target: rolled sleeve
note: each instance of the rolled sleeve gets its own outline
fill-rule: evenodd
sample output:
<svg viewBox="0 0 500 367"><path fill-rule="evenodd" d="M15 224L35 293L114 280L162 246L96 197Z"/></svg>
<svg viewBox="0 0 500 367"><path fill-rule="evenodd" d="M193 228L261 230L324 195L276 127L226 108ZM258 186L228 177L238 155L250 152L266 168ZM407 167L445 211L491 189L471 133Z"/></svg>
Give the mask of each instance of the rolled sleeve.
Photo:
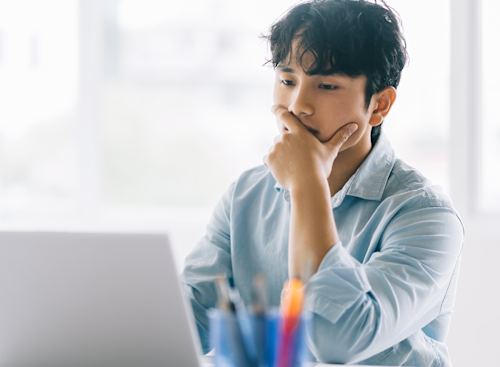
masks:
<svg viewBox="0 0 500 367"><path fill-rule="evenodd" d="M368 280L363 266L346 251L341 242L339 242L331 248L323 260L319 268L317 273L312 276L307 287L308 298L307 307L312 311L333 323L337 322L344 312L351 307L364 295L372 289ZM332 297L333 288L336 296Z"/></svg>
<svg viewBox="0 0 500 367"><path fill-rule="evenodd" d="M438 316L460 256L463 240L463 228L455 212L451 209L443 207L428 207L401 212L388 223L380 240L380 251L375 251L366 263L361 263L352 257L340 242L334 245L324 258L317 272L308 283L306 308L315 315L313 323L314 329L311 339L312 351L320 361L342 363L357 362L381 352L409 337Z"/></svg>

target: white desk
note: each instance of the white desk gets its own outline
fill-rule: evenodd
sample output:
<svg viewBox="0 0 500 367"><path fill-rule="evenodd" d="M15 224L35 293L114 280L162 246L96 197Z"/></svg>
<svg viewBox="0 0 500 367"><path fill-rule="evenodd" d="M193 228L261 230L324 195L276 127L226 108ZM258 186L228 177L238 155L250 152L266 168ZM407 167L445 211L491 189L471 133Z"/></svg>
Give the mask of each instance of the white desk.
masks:
<svg viewBox="0 0 500 367"><path fill-rule="evenodd" d="M311 363L310 362L309 367L328 367L335 366L350 367L348 366L354 367L354 365L349 365L341 364L343 365L337 364L333 364L315 363ZM214 367L213 363L212 362L212 356L203 356L201 359L201 367ZM356 365L356 367L371 367L369 366L364 366ZM384 366L380 366L378 367L382 367Z"/></svg>

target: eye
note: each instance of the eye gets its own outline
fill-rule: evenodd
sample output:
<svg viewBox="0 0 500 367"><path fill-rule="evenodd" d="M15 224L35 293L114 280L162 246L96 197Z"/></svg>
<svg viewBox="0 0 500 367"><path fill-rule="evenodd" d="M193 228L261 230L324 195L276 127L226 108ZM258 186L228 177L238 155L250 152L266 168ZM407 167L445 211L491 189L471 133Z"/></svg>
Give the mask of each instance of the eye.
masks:
<svg viewBox="0 0 500 367"><path fill-rule="evenodd" d="M334 90L339 88L335 85L326 84L322 84L318 87L325 89L326 90Z"/></svg>
<svg viewBox="0 0 500 367"><path fill-rule="evenodd" d="M287 85L285 86L290 86L294 85L294 82L290 80L281 80L282 84Z"/></svg>

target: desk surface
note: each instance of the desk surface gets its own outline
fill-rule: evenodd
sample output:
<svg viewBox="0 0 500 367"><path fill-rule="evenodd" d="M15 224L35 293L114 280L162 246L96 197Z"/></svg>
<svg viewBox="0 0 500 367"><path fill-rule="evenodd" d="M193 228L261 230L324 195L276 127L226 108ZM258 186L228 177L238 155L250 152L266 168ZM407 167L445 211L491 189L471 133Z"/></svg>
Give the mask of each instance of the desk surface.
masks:
<svg viewBox="0 0 500 367"><path fill-rule="evenodd" d="M204 356L202 357L201 358L201 367L214 367L213 363L212 362L212 356ZM311 363L310 362L309 367L328 367L335 366L350 367L348 366L354 367L354 365L349 365L331 364L315 363ZM369 366L364 366L356 365L356 367L371 367ZM382 367L384 366L379 366Z"/></svg>

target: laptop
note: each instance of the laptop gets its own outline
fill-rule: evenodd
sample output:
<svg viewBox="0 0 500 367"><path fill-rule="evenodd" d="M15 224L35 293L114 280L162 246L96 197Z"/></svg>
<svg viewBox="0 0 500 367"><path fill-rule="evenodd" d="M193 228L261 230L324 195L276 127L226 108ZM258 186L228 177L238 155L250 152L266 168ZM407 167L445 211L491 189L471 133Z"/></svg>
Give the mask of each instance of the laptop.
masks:
<svg viewBox="0 0 500 367"><path fill-rule="evenodd" d="M0 232L0 366L16 367L47 366L151 367L169 366L198 367L202 365L200 342L187 303L182 296L175 264L166 234L81 233L17 232Z"/></svg>

